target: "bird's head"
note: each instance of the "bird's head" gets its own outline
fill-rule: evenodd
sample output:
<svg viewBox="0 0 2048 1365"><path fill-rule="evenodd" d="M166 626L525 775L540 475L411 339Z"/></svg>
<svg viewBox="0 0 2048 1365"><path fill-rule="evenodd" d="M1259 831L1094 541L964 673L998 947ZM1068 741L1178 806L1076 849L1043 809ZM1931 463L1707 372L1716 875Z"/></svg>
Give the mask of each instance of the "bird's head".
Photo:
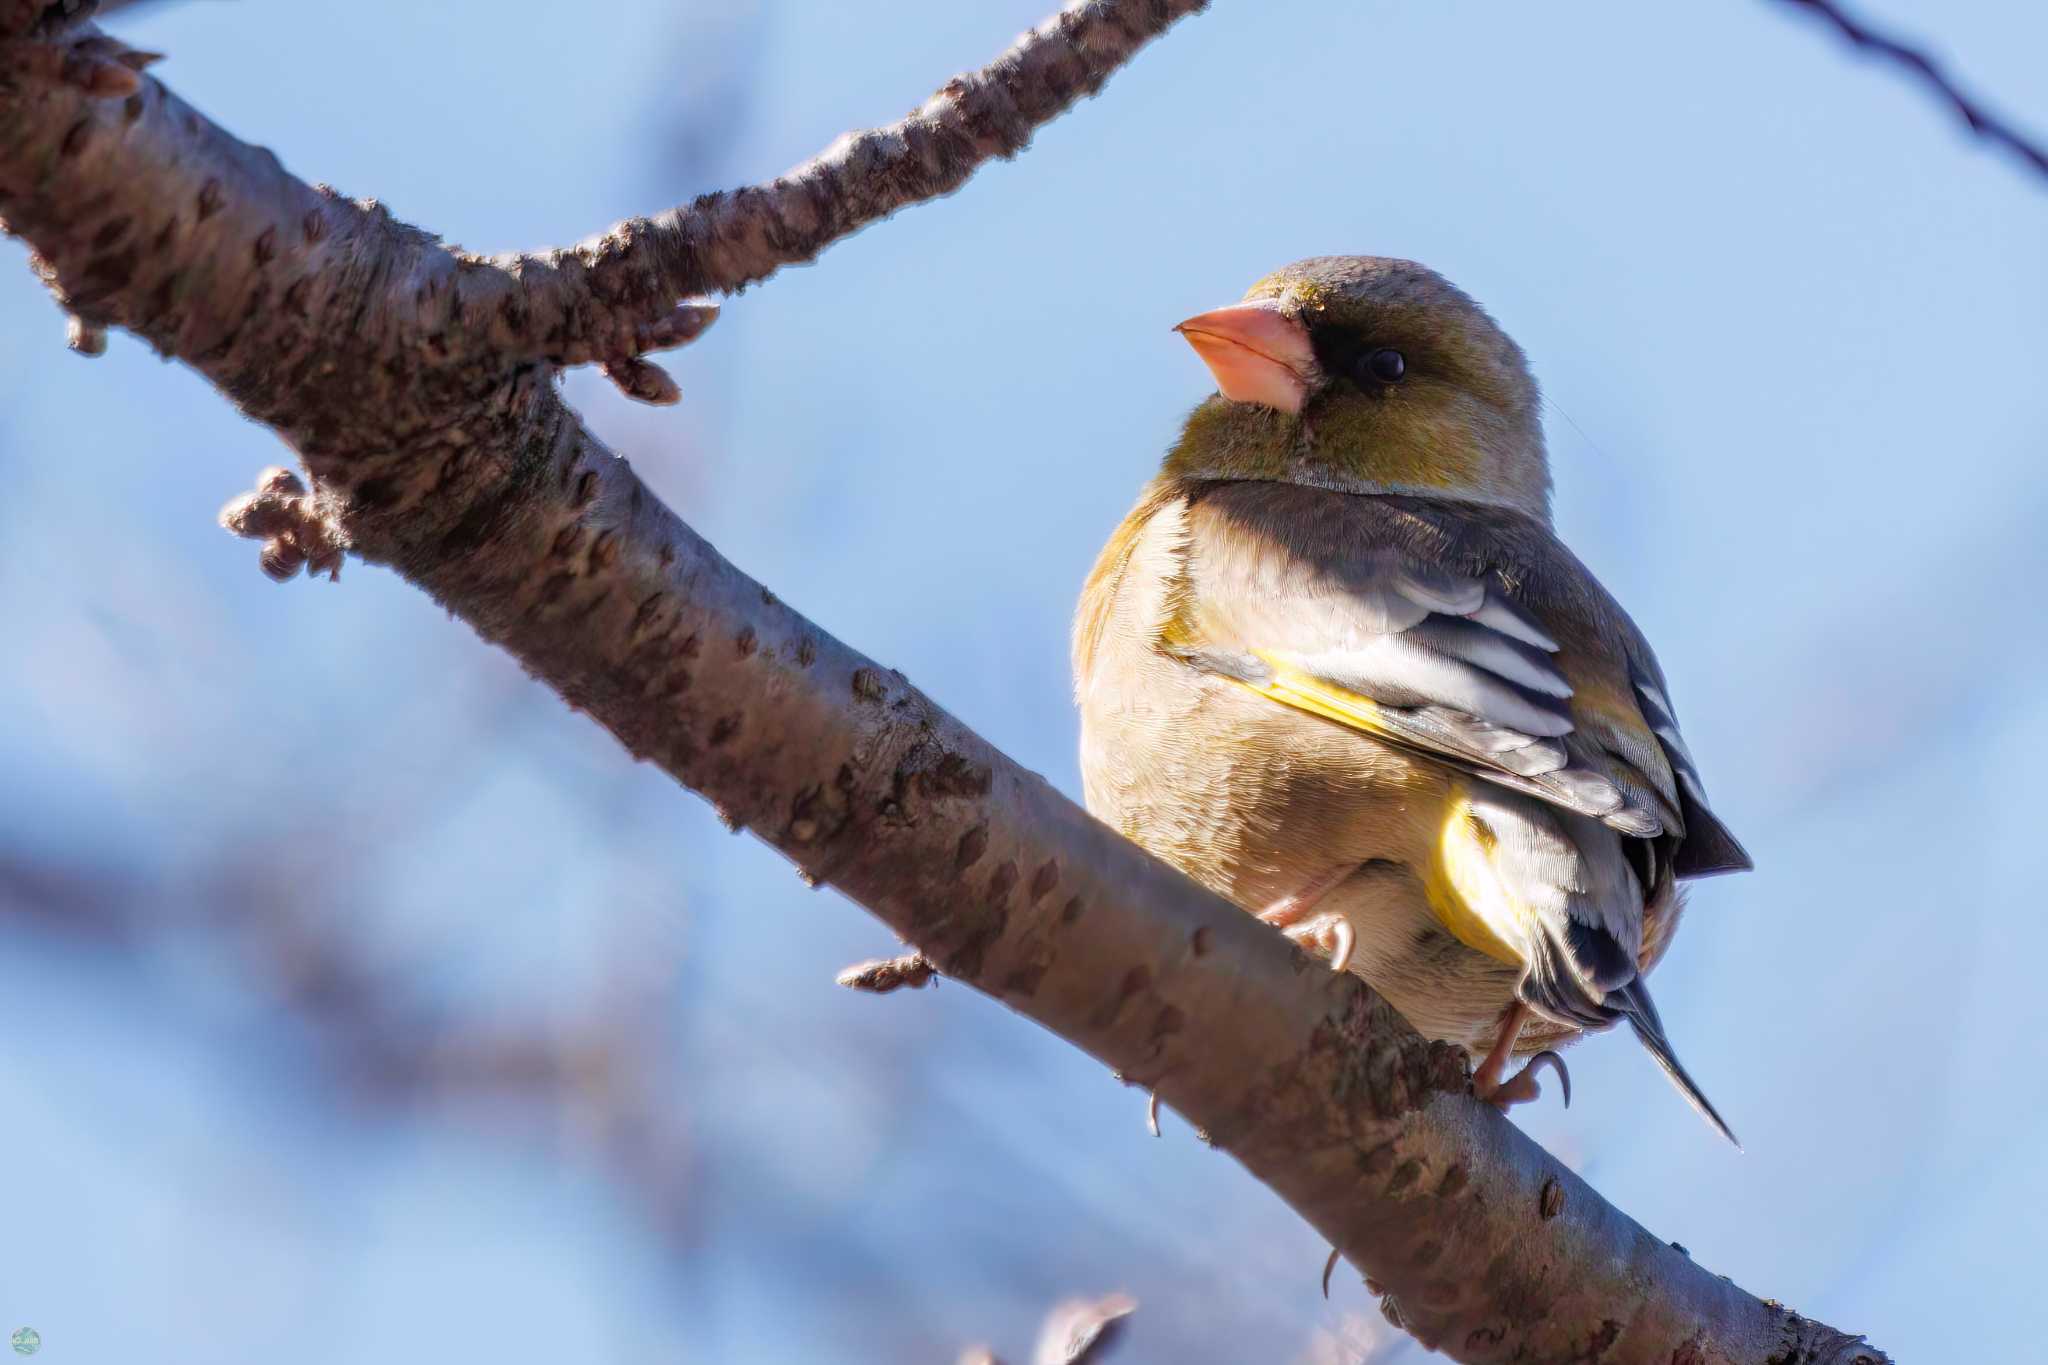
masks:
<svg viewBox="0 0 2048 1365"><path fill-rule="evenodd" d="M1374 257L1320 257L1297 262L1256 282L1241 302L1191 317L1177 328L1213 372L1220 393L1197 408L1167 462L1167 472L1193 477L1283 480L1348 491L1421 494L1509 506L1547 521L1550 484L1540 422L1538 389L1520 349L1479 305L1436 273L1412 262Z"/></svg>

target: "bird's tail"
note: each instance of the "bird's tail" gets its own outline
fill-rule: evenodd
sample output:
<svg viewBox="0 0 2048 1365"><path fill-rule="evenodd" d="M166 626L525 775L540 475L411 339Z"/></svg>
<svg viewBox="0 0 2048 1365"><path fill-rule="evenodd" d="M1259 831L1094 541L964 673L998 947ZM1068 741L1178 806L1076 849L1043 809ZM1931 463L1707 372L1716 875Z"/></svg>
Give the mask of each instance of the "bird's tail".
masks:
<svg viewBox="0 0 2048 1365"><path fill-rule="evenodd" d="M1742 1144L1674 1054L1644 981L1639 977L1626 985L1607 994L1605 1004L1628 1021L1638 1039L1690 1105L1739 1151Z"/></svg>

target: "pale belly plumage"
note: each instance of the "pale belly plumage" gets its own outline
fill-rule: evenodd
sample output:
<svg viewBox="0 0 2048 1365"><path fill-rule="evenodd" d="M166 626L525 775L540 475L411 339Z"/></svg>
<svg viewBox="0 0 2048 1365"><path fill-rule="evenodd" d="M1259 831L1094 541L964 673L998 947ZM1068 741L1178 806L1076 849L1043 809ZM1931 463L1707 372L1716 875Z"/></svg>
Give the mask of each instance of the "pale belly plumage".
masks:
<svg viewBox="0 0 2048 1365"><path fill-rule="evenodd" d="M1088 807L1100 819L1254 914L1336 877L1315 904L1316 914L1343 916L1356 939L1349 965L1426 1036L1484 1052L1514 998L1522 966L1476 950L1452 934L1431 903L1459 895L1443 868L1444 826L1471 778L1315 716L1277 706L1226 679L1204 675L1148 649L1115 661L1116 689L1081 690L1083 765ZM1559 1031L1536 1027L1518 1051L1556 1045ZM1105 650L1132 650L1129 640L1106 642Z"/></svg>

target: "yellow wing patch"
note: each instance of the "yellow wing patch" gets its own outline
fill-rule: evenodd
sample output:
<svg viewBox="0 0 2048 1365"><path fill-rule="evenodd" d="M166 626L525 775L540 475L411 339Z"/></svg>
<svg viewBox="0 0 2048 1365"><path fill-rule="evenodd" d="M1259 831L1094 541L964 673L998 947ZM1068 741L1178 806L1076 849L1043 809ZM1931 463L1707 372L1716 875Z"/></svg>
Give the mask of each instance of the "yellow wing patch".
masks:
<svg viewBox="0 0 2048 1365"><path fill-rule="evenodd" d="M1435 865L1422 871L1426 897L1433 913L1456 939L1482 954L1513 966L1525 960L1504 934L1524 938L1527 915L1510 894L1495 862L1496 840L1491 829L1476 816L1462 786L1454 785L1441 830ZM1237 680L1245 688L1267 698L1377 736L1400 739L1382 720L1380 707L1372 699L1305 674L1277 652L1256 650L1251 652L1273 671L1263 684Z"/></svg>
<svg viewBox="0 0 2048 1365"><path fill-rule="evenodd" d="M1272 669L1272 677L1264 683L1239 682L1243 686L1265 697L1376 735L1386 735L1390 733L1380 720L1380 708L1372 699L1305 674L1291 664L1285 655L1273 651L1253 650L1252 654Z"/></svg>
<svg viewBox="0 0 2048 1365"><path fill-rule="evenodd" d="M1480 953L1511 965L1521 965L1526 959L1502 935L1502 929L1524 938L1527 915L1501 878L1496 860L1497 839L1492 829L1474 813L1468 797L1459 789L1448 809L1439 840L1438 863L1424 876L1425 892L1433 913L1457 939Z"/></svg>

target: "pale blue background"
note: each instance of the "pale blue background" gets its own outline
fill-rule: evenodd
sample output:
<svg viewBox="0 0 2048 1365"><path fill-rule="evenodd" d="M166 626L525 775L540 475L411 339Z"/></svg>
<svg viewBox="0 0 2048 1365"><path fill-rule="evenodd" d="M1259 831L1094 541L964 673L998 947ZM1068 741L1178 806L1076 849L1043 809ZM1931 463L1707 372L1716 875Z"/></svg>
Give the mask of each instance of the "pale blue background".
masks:
<svg viewBox="0 0 2048 1365"><path fill-rule="evenodd" d="M568 385L593 422L722 550L828 628L906 673L1026 763L1076 789L1064 633L1078 580L1206 379L1168 327L1295 256L1356 250L1424 259L1480 297L1524 344L1548 390L1560 529L1655 639L1711 787L1760 871L1704 887L1658 986L1673 1035L1750 1150L1723 1148L1622 1038L1575 1052L1578 1105L1523 1120L1627 1211L1744 1285L1923 1361L2021 1357L2047 1249L2039 772L2048 756L2048 540L2048 187L1962 135L1944 110L1779 5L1215 2L1012 163L749 294L677 365L685 406L636 410L586 372ZM273 586L212 518L281 448L192 377L121 336L97 364L64 353L61 318L7 245L0 295L0 1332L33 1323L48 1361L945 1361L977 1339L1020 1357L1054 1297L1123 1287L1141 1299L1125 1358L1329 1362L1397 1351L1355 1280L1320 1298L1318 1239L1177 1120L1147 1138L1140 1099L1067 1046L959 987L877 1001L836 990L833 970L894 941L616 747L393 576L352 563L340 584ZM119 21L186 97L291 165L479 250L548 244L800 161L845 128L892 118L1040 17L1049 0L760 3L438 4L183 1ZM453 1039L518 1028L607 1034L623 1063L558 1104L379 1085ZM2048 13L2035 4L1884 0L1865 9L1926 36L2022 123L2048 130ZM284 997L291 962L342 952L362 978L327 1014L385 1018L382 1061Z"/></svg>

